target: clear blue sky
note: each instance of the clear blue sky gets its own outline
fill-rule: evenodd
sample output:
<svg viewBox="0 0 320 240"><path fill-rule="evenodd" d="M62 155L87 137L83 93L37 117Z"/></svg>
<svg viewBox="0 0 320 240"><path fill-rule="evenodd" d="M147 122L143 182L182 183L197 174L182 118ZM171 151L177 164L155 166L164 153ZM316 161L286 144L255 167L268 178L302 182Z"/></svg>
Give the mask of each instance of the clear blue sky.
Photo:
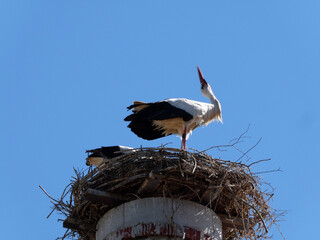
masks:
<svg viewBox="0 0 320 240"><path fill-rule="evenodd" d="M125 108L135 100L151 102L173 97L184 97L201 101L208 101L201 94L196 68L198 64L222 105L224 124L216 123L196 130L187 143L187 147L203 150L215 145L228 144L231 139L240 135L250 123L249 139L242 146L244 150L253 145L262 136L262 142L249 154L253 161L270 157L273 161L260 164L253 170L264 171L281 168L282 172L263 174L263 178L275 187L275 196L271 204L274 208L289 210L280 226L287 239L314 239L314 231L318 228L319 202L319 142L320 36L320 0L280 0L188 1L31 1L2 0L0 4L0 104L1 108L0 129L0 146L2 162L0 210L1 214L1 234L3 239L54 239L64 233L61 222L57 222L59 215L55 214L45 219L51 210L49 200L38 187L40 183L53 197L58 197L69 182L74 168L85 169L85 150L107 145L147 146L154 147L170 142L172 147L180 147L180 139L174 136L148 142L137 137L127 128L123 119L128 113ZM209 151L214 157L223 157L223 152ZM279 233L273 228L274 239L281 239ZM224 156L234 161L237 157L229 154Z"/></svg>

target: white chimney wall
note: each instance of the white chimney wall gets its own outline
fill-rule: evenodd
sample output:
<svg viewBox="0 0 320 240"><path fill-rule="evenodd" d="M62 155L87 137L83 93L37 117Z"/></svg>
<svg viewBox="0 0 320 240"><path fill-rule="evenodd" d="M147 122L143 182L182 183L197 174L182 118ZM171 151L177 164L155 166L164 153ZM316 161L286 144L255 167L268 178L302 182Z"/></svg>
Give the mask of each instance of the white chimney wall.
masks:
<svg viewBox="0 0 320 240"><path fill-rule="evenodd" d="M218 216L210 209L202 205L190 201L166 198L144 198L125 203L108 211L99 221L97 225L96 240L111 240L132 239L136 238L143 239L170 239L215 240L222 240L222 225Z"/></svg>

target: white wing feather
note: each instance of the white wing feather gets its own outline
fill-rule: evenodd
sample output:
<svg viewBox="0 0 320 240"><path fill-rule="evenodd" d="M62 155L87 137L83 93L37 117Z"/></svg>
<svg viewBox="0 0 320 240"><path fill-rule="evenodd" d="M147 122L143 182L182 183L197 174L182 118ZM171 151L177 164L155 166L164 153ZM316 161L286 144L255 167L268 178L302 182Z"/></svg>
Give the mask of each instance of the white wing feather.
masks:
<svg viewBox="0 0 320 240"><path fill-rule="evenodd" d="M181 98L176 98L171 99L163 100L171 104L173 106L182 109L190 114L194 117L198 117L203 118L208 112L213 110L214 109L214 105L210 103L199 102L197 101Z"/></svg>

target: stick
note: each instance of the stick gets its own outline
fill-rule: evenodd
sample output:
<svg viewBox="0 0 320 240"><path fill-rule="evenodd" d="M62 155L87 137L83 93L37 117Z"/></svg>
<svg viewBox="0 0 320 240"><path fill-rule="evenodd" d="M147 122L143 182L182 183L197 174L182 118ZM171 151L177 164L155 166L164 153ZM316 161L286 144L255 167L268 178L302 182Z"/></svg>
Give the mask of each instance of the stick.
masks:
<svg viewBox="0 0 320 240"><path fill-rule="evenodd" d="M262 217L260 213L256 207L246 201L239 197L232 191L231 187L227 185L227 186L232 194L238 199L240 200L255 210L259 217L262 222L265 229L266 233L268 233L268 230L263 218Z"/></svg>
<svg viewBox="0 0 320 240"><path fill-rule="evenodd" d="M272 159L270 158L266 159L264 159L256 161L248 165L248 167L250 167L255 164L265 161L269 161Z"/></svg>
<svg viewBox="0 0 320 240"><path fill-rule="evenodd" d="M244 153L241 157L236 160L237 163L240 159L242 159L242 157L247 155L248 151L249 152L259 144L262 139L262 136L258 141L257 143Z"/></svg>
<svg viewBox="0 0 320 240"><path fill-rule="evenodd" d="M58 201L49 195L40 184L39 186L41 189L49 198L58 203Z"/></svg>

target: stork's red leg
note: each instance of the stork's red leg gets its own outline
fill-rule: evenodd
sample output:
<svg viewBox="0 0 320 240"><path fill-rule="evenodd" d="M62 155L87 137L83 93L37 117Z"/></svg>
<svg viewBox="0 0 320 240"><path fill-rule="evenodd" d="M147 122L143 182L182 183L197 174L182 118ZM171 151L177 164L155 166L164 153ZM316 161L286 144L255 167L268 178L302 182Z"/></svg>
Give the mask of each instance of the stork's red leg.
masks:
<svg viewBox="0 0 320 240"><path fill-rule="evenodd" d="M184 138L182 138L181 148L182 150L186 150L186 139Z"/></svg>
<svg viewBox="0 0 320 240"><path fill-rule="evenodd" d="M184 128L184 134L183 132L182 138L181 149L186 151L186 139L187 127Z"/></svg>

